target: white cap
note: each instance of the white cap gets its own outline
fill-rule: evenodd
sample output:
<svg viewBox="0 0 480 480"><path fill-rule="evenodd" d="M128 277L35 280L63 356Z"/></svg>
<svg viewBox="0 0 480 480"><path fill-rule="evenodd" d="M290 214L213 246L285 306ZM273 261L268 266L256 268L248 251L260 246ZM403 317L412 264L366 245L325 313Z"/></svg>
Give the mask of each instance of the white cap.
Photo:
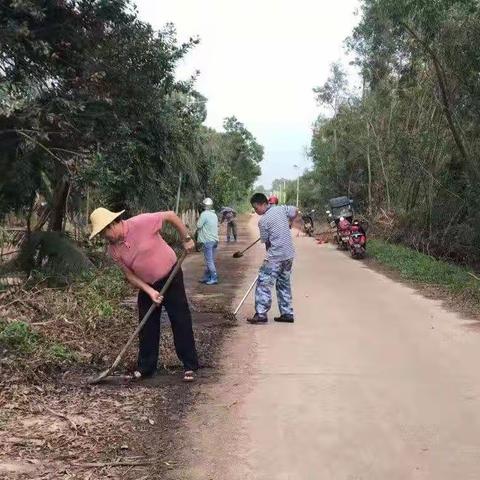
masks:
<svg viewBox="0 0 480 480"><path fill-rule="evenodd" d="M213 202L211 198L208 197L204 199L202 203L203 203L204 206L213 206Z"/></svg>

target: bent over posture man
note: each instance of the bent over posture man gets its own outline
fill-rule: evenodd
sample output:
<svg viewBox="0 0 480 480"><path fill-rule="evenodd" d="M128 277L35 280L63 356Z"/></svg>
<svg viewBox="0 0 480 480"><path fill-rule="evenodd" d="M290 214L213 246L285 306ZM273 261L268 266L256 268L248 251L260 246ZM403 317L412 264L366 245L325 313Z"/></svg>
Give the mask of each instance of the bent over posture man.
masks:
<svg viewBox="0 0 480 480"><path fill-rule="evenodd" d="M230 207L223 207L221 211L220 210L221 219L220 223L223 224L225 221L227 224L227 242L231 242L232 236L234 242L237 242L237 229L236 218L237 214L235 210Z"/></svg>
<svg viewBox="0 0 480 480"><path fill-rule="evenodd" d="M266 244L267 256L259 271L255 296L255 316L246 320L253 324L268 322L267 314L271 307L272 299L271 288L275 283L280 313L280 317L273 318L275 321L293 323L294 319L290 278L294 256L294 250L290 227L290 223L298 214L296 207L283 205L279 206L269 204L266 195L259 193L255 193L250 200L252 206L257 214L262 216L259 222L260 237L262 242Z"/></svg>

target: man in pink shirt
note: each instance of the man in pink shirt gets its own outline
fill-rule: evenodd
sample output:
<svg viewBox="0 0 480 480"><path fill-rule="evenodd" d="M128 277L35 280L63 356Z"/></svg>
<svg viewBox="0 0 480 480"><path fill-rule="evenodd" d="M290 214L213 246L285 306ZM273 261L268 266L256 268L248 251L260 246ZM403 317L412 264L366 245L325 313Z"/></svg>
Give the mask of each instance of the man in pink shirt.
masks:
<svg viewBox="0 0 480 480"><path fill-rule="evenodd" d="M160 305L163 301L171 323L176 353L184 367L184 381L194 380L194 372L198 367L198 362L192 326L192 321L183 281L183 273L181 268L163 297L158 294L178 260L175 253L162 237L160 233L165 221L174 226L182 238L186 251L194 249L194 244L186 227L174 212L161 212L141 214L126 220L119 220L123 212L112 212L103 208L98 208L91 213L92 232L90 238L100 233L108 242L108 253L122 269L128 281L139 289L138 300L139 317L140 321L153 303ZM137 379L154 375L157 369L159 350L161 308L156 308L140 332L139 341L138 368L134 375Z"/></svg>

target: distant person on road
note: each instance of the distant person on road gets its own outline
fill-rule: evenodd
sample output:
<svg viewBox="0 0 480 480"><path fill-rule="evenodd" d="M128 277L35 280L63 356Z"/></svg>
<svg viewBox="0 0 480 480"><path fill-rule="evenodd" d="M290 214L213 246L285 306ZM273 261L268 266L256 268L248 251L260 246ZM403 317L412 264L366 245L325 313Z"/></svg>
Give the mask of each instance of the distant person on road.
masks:
<svg viewBox="0 0 480 480"><path fill-rule="evenodd" d="M262 217L259 221L260 240L266 245L267 255L265 260L259 271L255 295L255 316L246 320L250 323L255 324L266 323L268 319L267 315L272 303L272 287L275 283L276 288L280 317L273 318L275 321L293 323L294 319L290 278L295 253L290 228L290 222L298 216L297 207L283 205L279 206L269 204L266 196L261 193L257 193L252 196L250 202L256 213Z"/></svg>
<svg viewBox="0 0 480 480"><path fill-rule="evenodd" d="M219 239L218 234L218 218L213 209L213 201L209 198L205 198L203 202L204 211L201 214L197 223L198 240L203 246L206 269L203 277L199 282L208 285L213 285L218 284L218 277L215 262L215 257Z"/></svg>
<svg viewBox="0 0 480 480"><path fill-rule="evenodd" d="M153 303L159 305L163 302L170 320L177 355L184 368L184 381L194 381L194 371L198 369L198 362L192 326L192 320L184 286L182 270L180 268L163 298L159 293L177 262L176 254L160 235L165 222L170 223L179 233L183 241L184 248L188 251L195 247L186 227L174 212L145 213L126 220L119 220L124 212L112 212L104 208L96 208L90 216L92 229L90 239L100 233L108 242L108 253L121 268L127 280L138 289L138 307L139 317L141 321ZM159 350L161 307L154 310L139 334L139 348L137 368L133 375L136 379L153 376L157 370Z"/></svg>
<svg viewBox="0 0 480 480"><path fill-rule="evenodd" d="M231 242L232 238L235 243L237 240L237 229L236 218L237 214L235 210L230 207L223 207L220 212L221 218L220 224L227 223L227 242Z"/></svg>
<svg viewBox="0 0 480 480"><path fill-rule="evenodd" d="M268 199L268 204L271 205L277 205L279 204L279 200L277 196L273 195L271 195Z"/></svg>

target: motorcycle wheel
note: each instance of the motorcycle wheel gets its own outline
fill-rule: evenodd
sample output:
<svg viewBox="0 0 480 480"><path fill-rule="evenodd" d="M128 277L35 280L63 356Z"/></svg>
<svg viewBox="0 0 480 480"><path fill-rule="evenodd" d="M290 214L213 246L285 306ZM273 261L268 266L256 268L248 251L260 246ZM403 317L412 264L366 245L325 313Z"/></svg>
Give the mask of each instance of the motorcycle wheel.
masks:
<svg viewBox="0 0 480 480"><path fill-rule="evenodd" d="M360 260L361 259L365 258L366 251L363 249L359 251L356 251L356 250L352 248L351 250L351 254L352 258Z"/></svg>

